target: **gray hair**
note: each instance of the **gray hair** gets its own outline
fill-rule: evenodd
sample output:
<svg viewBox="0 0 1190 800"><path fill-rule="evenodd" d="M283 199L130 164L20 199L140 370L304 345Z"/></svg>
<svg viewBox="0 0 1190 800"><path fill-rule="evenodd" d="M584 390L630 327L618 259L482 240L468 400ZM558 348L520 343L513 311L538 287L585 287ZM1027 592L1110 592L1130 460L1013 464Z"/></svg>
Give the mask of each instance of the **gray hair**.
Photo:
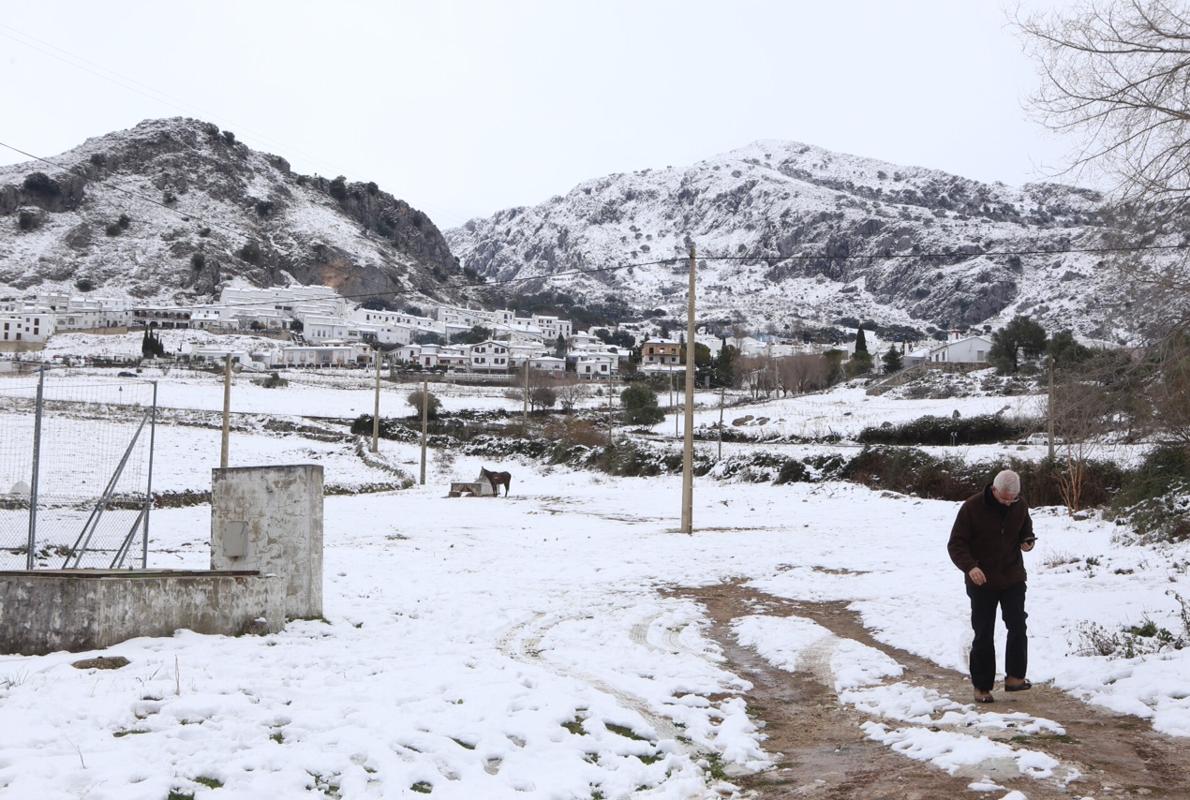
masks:
<svg viewBox="0 0 1190 800"><path fill-rule="evenodd" d="M1004 494L1009 494L1016 495L1020 493L1020 477L1015 471L1009 470L1003 470L995 476L993 483L993 487L998 491Z"/></svg>

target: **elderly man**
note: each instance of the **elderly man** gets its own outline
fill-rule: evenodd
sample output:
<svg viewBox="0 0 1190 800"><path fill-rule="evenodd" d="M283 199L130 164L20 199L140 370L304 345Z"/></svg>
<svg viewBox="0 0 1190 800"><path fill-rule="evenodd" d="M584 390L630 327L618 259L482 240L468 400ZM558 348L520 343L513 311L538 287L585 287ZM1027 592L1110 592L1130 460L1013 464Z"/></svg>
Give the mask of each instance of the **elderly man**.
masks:
<svg viewBox="0 0 1190 800"><path fill-rule="evenodd" d="M1032 684L1026 679L1027 645L1025 602L1026 576L1022 554L1033 549L1035 538L1027 507L1020 497L1020 479L1016 472L1005 470L996 475L991 485L963 502L953 526L948 545L950 559L965 575L966 590L971 602L971 622L974 634L968 665L977 703L991 703L996 670L994 635L996 610L999 605L1007 630L1004 689L1011 692L1029 689Z"/></svg>

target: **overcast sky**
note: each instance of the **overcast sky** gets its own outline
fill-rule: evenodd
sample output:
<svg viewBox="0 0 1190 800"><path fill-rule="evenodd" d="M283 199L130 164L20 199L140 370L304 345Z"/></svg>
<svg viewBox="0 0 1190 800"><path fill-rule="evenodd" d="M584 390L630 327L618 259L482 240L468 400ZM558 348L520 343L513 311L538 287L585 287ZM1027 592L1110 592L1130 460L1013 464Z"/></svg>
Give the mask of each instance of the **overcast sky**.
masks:
<svg viewBox="0 0 1190 800"><path fill-rule="evenodd" d="M77 0L73 2L0 0L0 140L48 157L95 136L154 117L192 115L231 130L248 145L283 155L299 171L371 181L427 212L443 229L506 207L539 203L589 178L633 169L683 165L765 138L794 140L902 164L939 168L966 176L1015 184L1046 178L1060 169L1072 147L1030 120L1023 103L1038 81L999 0L730 0L671 0L339 2L191 0ZM1070 6L1060 0L1023 0L1026 8ZM25 158L0 148L0 164Z"/></svg>

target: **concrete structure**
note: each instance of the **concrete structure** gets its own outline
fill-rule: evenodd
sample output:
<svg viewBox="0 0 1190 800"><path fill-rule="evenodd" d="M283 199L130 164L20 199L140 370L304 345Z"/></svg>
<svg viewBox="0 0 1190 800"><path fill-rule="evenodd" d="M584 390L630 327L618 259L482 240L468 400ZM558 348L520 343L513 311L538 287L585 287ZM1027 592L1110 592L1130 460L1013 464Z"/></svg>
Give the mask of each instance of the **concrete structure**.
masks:
<svg viewBox="0 0 1190 800"><path fill-rule="evenodd" d="M0 572L0 653L29 655L101 649L131 638L146 636L168 636L183 628L206 634L240 635L249 632L277 632L285 625L284 578L248 572L152 572L117 570L57 570L45 571Z"/></svg>
<svg viewBox="0 0 1190 800"><path fill-rule="evenodd" d="M284 616L291 618L316 618L322 616L323 504L323 471L320 465L294 465L216 469L212 471L211 564L213 570L259 570L261 574L281 575L285 588Z"/></svg>
<svg viewBox="0 0 1190 800"><path fill-rule="evenodd" d="M277 632L288 618L322 617L323 476L321 465L213 469L211 548L212 571L71 570L0 572L0 653L41 654L63 650L77 651L102 648L139 636L166 636L183 627L199 633L231 635Z"/></svg>

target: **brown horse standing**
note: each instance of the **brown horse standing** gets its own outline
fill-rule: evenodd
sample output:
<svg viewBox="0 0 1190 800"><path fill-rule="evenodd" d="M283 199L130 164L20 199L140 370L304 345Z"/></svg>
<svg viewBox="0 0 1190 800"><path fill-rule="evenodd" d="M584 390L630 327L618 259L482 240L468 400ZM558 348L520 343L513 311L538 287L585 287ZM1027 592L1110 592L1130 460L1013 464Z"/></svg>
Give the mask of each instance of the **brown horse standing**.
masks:
<svg viewBox="0 0 1190 800"><path fill-rule="evenodd" d="M490 471L483 467L481 467L480 477L487 480L491 486L495 496L499 496L498 486L503 485L505 489L505 497L509 496L511 477L510 472L500 472Z"/></svg>

